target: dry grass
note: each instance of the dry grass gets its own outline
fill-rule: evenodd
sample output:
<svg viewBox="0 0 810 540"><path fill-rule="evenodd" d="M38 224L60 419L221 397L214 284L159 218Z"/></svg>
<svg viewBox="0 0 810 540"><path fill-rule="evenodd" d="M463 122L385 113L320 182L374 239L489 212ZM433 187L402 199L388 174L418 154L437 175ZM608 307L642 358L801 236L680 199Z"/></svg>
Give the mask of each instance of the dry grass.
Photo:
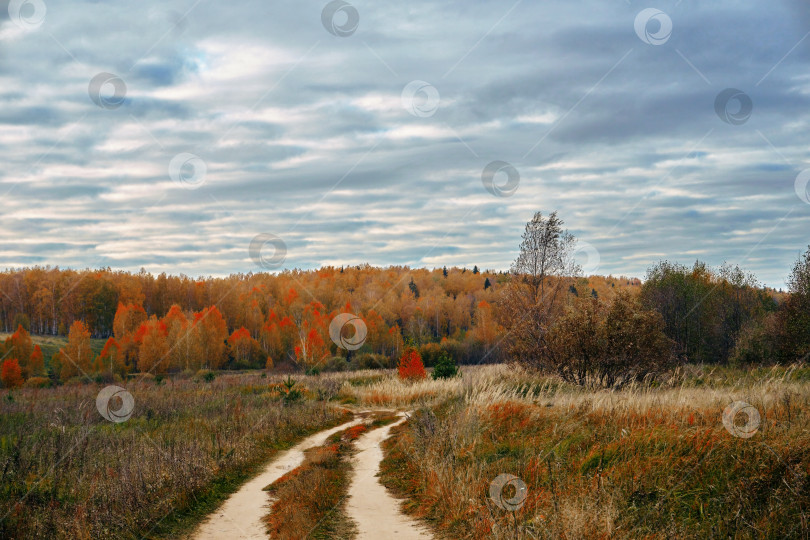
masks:
<svg viewBox="0 0 810 540"><path fill-rule="evenodd" d="M103 385L88 384L0 392L0 538L131 538L167 536L186 530L253 473L275 452L311 432L344 420L338 405L424 408L392 439L384 465L386 482L406 497L408 511L430 520L440 534L455 538L738 537L807 538L810 499L810 368L798 366L746 371L695 366L683 368L665 380L613 390L586 390L510 366L462 367L462 376L447 380L400 381L393 370L293 376L299 398L286 400L283 375L221 373L210 383L195 379L140 380L126 383L137 404L134 416L120 425L107 422L96 412L95 397ZM732 437L720 423L723 408L736 399L753 404L763 417L759 432L751 440ZM529 486L525 505L513 515L495 506L487 495L490 481L501 472L517 475ZM317 503L345 488L315 474ZM334 457L324 449L310 459L325 475ZM327 537L344 526L330 518L328 513L322 532Z"/></svg>
<svg viewBox="0 0 810 540"><path fill-rule="evenodd" d="M260 467L274 453L310 433L341 422L347 415L334 406L306 400L286 406L269 384L258 376L223 376L210 383L192 380L131 382L126 387L135 399L135 414L128 420L117 425L102 418L96 408L95 398L103 385L88 384L38 390L33 388L0 394L0 538L142 538L175 533L189 527Z"/></svg>
<svg viewBox="0 0 810 540"><path fill-rule="evenodd" d="M651 408L710 407L722 406L720 410L733 400L742 400L768 407L785 394L796 393L806 390L810 377L810 369L802 366L777 367L750 372L713 367L686 366L669 375L665 380L654 383L634 383L619 389L593 389L566 384L556 378L534 374L517 365L498 364L482 366L464 366L460 377L451 379L404 381L395 376L393 372L370 372L378 377L363 385L351 384L351 380L357 378L341 374L344 378L337 396L362 405L400 407L435 405L451 398L463 398L467 403L481 405L503 402L533 403L556 407L582 407L598 410L643 412Z"/></svg>
<svg viewBox="0 0 810 540"><path fill-rule="evenodd" d="M504 365L489 365L487 366L466 366L461 369L461 375L455 378L434 380L429 378L412 381L400 379L393 370L386 372L385 376L363 385L353 384L349 381L343 382L339 392L340 397L362 405L389 407L404 407L434 404L449 398L462 396L472 392L489 392L512 391L525 375L521 368Z"/></svg>
<svg viewBox="0 0 810 540"><path fill-rule="evenodd" d="M386 484L408 498L406 507L410 513L429 520L440 535L450 538L700 538L717 537L808 538L810 510L810 369L796 366L751 372L695 368L680 372L658 387L638 385L617 391L587 391L517 371L496 382L491 376L503 368L484 368L452 399L422 410L388 442L382 475ZM759 431L750 439L735 438L726 431L721 422L722 410L735 399L753 403L763 417ZM490 482L501 473L515 474L527 484L525 504L514 513L498 508L489 496Z"/></svg>

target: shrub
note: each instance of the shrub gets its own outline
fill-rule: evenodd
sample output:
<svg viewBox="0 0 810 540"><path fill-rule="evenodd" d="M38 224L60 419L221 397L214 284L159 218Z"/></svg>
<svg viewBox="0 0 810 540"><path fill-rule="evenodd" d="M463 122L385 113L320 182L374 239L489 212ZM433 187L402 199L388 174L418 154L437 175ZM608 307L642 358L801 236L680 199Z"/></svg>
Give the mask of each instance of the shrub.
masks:
<svg viewBox="0 0 810 540"><path fill-rule="evenodd" d="M295 388L296 381L289 376L282 384L282 399L285 404L288 404L296 402L303 398L303 393L299 388Z"/></svg>
<svg viewBox="0 0 810 540"><path fill-rule="evenodd" d="M420 346L419 352L426 367L431 367L436 366L443 352L440 344L436 343L428 343Z"/></svg>
<svg viewBox="0 0 810 540"><path fill-rule="evenodd" d="M200 369L196 374L197 378L206 382L211 382L215 379L216 375L214 371L206 369Z"/></svg>
<svg viewBox="0 0 810 540"><path fill-rule="evenodd" d="M546 337L546 346L543 352L546 367L556 371L565 381L580 385L620 386L628 382L659 373L669 368L673 357L674 342L665 336L662 330L663 324L661 316L656 311L642 309L637 299L621 292L608 307L597 298L591 297L578 300L551 328Z"/></svg>
<svg viewBox="0 0 810 540"><path fill-rule="evenodd" d="M413 380L424 379L427 375L425 371L423 362L419 353L415 348L409 347L400 359L398 367L398 374L400 378L407 380Z"/></svg>
<svg viewBox="0 0 810 540"><path fill-rule="evenodd" d="M106 383L110 383L114 382L115 378L114 374L108 371L103 372L93 374L93 379L96 383L101 384Z"/></svg>
<svg viewBox="0 0 810 540"><path fill-rule="evenodd" d="M51 382L49 378L36 376L28 379L25 383L25 387L34 388L46 388L51 386Z"/></svg>
<svg viewBox="0 0 810 540"><path fill-rule="evenodd" d="M320 363L319 365L311 366L305 368L304 373L307 375L320 375L320 374L322 370L322 366Z"/></svg>
<svg viewBox="0 0 810 540"><path fill-rule="evenodd" d="M440 344L442 353L447 355L454 359L459 363L468 363L476 360L480 360L480 358L473 358L470 345L472 344L470 340L463 342L456 339L443 338Z"/></svg>
<svg viewBox="0 0 810 540"><path fill-rule="evenodd" d="M329 358L325 360L318 366L322 371L327 372L337 372L346 370L348 367L348 363L345 357L335 356Z"/></svg>
<svg viewBox="0 0 810 540"><path fill-rule="evenodd" d="M439 379L445 379L452 378L458 375L458 369L455 360L449 355L443 352L439 358L433 370L432 377L434 380Z"/></svg>
<svg viewBox="0 0 810 540"><path fill-rule="evenodd" d="M740 365L766 363L771 363L777 361L778 341L777 336L781 333L777 315L771 314L762 321L757 321L746 325L741 332L730 357L730 363L734 365Z"/></svg>
<svg viewBox="0 0 810 540"><path fill-rule="evenodd" d="M384 355L369 353L361 353L363 354L356 355L350 364L352 370L369 369L384 369L392 367L392 363L390 358Z"/></svg>

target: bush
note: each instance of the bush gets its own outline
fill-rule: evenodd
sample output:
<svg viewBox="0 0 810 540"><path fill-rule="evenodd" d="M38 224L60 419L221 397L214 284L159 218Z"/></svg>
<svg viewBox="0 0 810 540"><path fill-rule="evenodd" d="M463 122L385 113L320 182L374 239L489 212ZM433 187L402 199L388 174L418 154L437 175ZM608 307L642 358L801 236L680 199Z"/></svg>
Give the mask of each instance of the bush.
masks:
<svg viewBox="0 0 810 540"><path fill-rule="evenodd" d="M439 358L433 370L432 377L435 380L440 379L447 379L452 378L458 375L458 368L453 358L448 354L443 352Z"/></svg>
<svg viewBox="0 0 810 540"><path fill-rule="evenodd" d="M387 369L393 366L390 358L384 355L369 353L362 353L354 357L350 364L352 370L371 369Z"/></svg>
<svg viewBox="0 0 810 540"><path fill-rule="evenodd" d="M441 345L437 343L428 343L421 346L419 350L423 362L426 367L431 367L436 366L443 353Z"/></svg>
<svg viewBox="0 0 810 540"><path fill-rule="evenodd" d="M303 398L303 394L301 390L295 387L296 381L289 376L282 384L282 399L285 405L287 405L298 401Z"/></svg>
<svg viewBox="0 0 810 540"><path fill-rule="evenodd" d="M661 316L656 311L642 309L637 299L626 293L620 293L608 307L597 298L591 297L579 300L552 326L547 335L543 355L545 366L557 372L565 381L579 385L620 386L631 381L655 375L669 368L673 359L674 343L662 333L663 324Z"/></svg>
<svg viewBox="0 0 810 540"><path fill-rule="evenodd" d="M196 374L196 378L210 383L215 379L216 375L214 371L206 369L200 369Z"/></svg>
<svg viewBox="0 0 810 540"><path fill-rule="evenodd" d="M427 377L421 357L415 348L408 347L399 362L398 369L398 373L399 377L405 380L416 380L423 379Z"/></svg>
<svg viewBox="0 0 810 540"><path fill-rule="evenodd" d="M747 324L741 332L730 357L730 363L737 366L744 365L767 363L772 363L777 361L778 340L774 338L780 333L778 317L770 314L764 321Z"/></svg>
<svg viewBox="0 0 810 540"><path fill-rule="evenodd" d="M51 382L49 378L36 376L28 379L25 383L25 387L34 388L46 388L51 386Z"/></svg>
<svg viewBox="0 0 810 540"><path fill-rule="evenodd" d="M497 347L489 347L482 343L476 341L472 334L468 334L463 340L443 338L440 343L428 343L423 345L418 349L425 367L435 367L443 355L447 355L454 359L457 364L461 364L480 363L483 359L491 362L498 361L500 352Z"/></svg>
<svg viewBox="0 0 810 540"><path fill-rule="evenodd" d="M115 381L115 375L108 371L98 373L94 374L93 379L96 383L100 384L107 383L111 383Z"/></svg>
<svg viewBox="0 0 810 540"><path fill-rule="evenodd" d="M344 371L348 369L349 365L345 357L335 356L329 358L317 366L323 371L326 372L339 372Z"/></svg>
<svg viewBox="0 0 810 540"><path fill-rule="evenodd" d="M454 339L443 338L440 344L441 348L443 354L447 355L461 363L468 363L479 360L481 358L473 358L469 341L464 342Z"/></svg>

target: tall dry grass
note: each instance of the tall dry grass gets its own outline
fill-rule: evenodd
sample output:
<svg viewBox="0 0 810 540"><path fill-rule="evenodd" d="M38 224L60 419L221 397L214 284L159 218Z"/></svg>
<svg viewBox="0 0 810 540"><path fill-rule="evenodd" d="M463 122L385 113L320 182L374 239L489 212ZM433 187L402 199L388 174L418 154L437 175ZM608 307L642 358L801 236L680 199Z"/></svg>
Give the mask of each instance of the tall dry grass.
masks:
<svg viewBox="0 0 810 540"><path fill-rule="evenodd" d="M810 369L800 366L749 371L694 367L683 369L657 385L639 384L616 390L582 390L524 372L495 367L467 373L468 380L446 384L455 397L422 409L388 444L383 465L383 482L406 497L406 510L430 521L439 534L449 538L639 538L808 538L810 530ZM724 408L739 399L757 407L762 419L757 433L748 440L731 435L721 421ZM524 504L514 512L499 507L489 495L490 483L503 472L519 477L527 486ZM394 401L425 395L431 384L409 391L381 381L376 389L388 388Z"/></svg>
<svg viewBox="0 0 810 540"><path fill-rule="evenodd" d="M128 421L116 424L103 419L96 408L96 397L103 385L88 384L46 389L26 389L0 393L0 538L137 538L167 535L184 530L233 490L275 452L307 434L341 422L346 416L339 408L305 397L318 391L306 389L304 399L286 405L277 389L277 379L262 379L259 374L218 376L212 383L194 379L132 382L126 386L135 399L135 412Z"/></svg>

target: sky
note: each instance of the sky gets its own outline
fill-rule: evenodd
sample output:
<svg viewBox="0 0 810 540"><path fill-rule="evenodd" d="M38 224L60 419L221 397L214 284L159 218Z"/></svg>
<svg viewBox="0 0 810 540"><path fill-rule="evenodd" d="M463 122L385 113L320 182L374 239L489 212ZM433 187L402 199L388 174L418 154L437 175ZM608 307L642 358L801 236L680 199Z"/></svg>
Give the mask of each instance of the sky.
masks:
<svg viewBox="0 0 810 540"><path fill-rule="evenodd" d="M579 241L577 257L585 273L638 276L658 260L739 264L769 286L783 287L793 262L810 242L810 149L810 8L804 2L458 1L161 1L0 0L0 268L40 265L123 269L200 276L365 263L419 267L462 266L506 270L515 258L523 229L534 213L556 211Z"/></svg>

